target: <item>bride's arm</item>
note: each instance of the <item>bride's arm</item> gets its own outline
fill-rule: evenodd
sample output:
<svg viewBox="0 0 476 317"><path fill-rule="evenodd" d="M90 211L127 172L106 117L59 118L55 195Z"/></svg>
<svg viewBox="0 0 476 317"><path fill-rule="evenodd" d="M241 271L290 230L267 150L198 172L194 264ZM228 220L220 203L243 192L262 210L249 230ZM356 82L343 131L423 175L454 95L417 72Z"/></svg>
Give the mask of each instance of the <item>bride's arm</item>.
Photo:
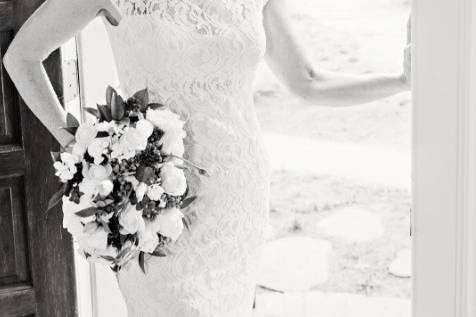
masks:
<svg viewBox="0 0 476 317"><path fill-rule="evenodd" d="M71 142L72 136L60 127L64 127L66 123L66 113L62 108L44 68L42 62L50 53L76 34L99 13L104 13L112 23L118 22L117 8L108 0L48 0L40 6L24 24L17 33L3 58L4 66L26 104L53 135L63 146Z"/></svg>
<svg viewBox="0 0 476 317"><path fill-rule="evenodd" d="M294 34L287 17L289 10L287 10L285 0L269 0L264 10L264 23L267 40L266 60L270 67L280 80L295 94L315 105L347 106L369 102L402 92L409 89L405 74L357 75L344 74L321 70L315 67L298 41L298 37ZM405 67L409 67L408 60Z"/></svg>

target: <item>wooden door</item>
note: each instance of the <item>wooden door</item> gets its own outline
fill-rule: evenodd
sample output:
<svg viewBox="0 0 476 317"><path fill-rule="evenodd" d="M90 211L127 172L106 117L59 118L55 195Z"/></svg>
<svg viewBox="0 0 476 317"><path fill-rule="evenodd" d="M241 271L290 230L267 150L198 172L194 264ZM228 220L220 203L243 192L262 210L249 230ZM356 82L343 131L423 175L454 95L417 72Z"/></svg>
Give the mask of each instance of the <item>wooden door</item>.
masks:
<svg viewBox="0 0 476 317"><path fill-rule="evenodd" d="M53 174L49 150L58 149L58 145L47 131L23 103L0 62L0 317L19 316L69 317L77 315L74 273L74 258L71 237L62 228L62 215L60 210L56 209L47 213L46 209L48 198L59 186ZM0 61L15 33L32 12L41 4L42 0L0 0ZM62 100L63 90L60 51L55 51L45 62L45 66L58 96Z"/></svg>

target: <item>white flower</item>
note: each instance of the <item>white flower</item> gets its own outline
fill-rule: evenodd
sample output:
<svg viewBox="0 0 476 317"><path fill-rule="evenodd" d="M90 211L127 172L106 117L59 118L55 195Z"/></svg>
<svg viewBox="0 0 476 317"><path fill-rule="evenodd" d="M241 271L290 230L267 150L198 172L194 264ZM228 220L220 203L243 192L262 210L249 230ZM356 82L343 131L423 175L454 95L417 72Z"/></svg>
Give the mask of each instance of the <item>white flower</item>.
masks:
<svg viewBox="0 0 476 317"><path fill-rule="evenodd" d="M100 181L108 179L112 171L112 167L110 165L102 166L104 165L91 164L89 167L87 163L83 163L83 176L87 178L92 180L96 180Z"/></svg>
<svg viewBox="0 0 476 317"><path fill-rule="evenodd" d="M93 124L89 123L82 123L78 128L75 134L76 142L82 146L83 148L87 148L91 142L95 139L97 134L97 130L95 126Z"/></svg>
<svg viewBox="0 0 476 317"><path fill-rule="evenodd" d="M161 167L160 172L160 177L162 181L162 187L166 193L175 196L179 196L184 194L187 188L186 179L184 173L181 169L177 168L172 164L166 163Z"/></svg>
<svg viewBox="0 0 476 317"><path fill-rule="evenodd" d="M102 196L108 196L112 191L114 186L112 181L108 179L101 181L97 189L98 189L98 193Z"/></svg>
<svg viewBox="0 0 476 317"><path fill-rule="evenodd" d="M135 176L126 176L124 180L130 183L131 183L132 187L135 189L139 184L139 182Z"/></svg>
<svg viewBox="0 0 476 317"><path fill-rule="evenodd" d="M97 138L90 142L90 143L87 149L89 155L94 158L94 163L97 164L101 164L104 159L103 154L105 154L107 149L109 145L109 139L107 138Z"/></svg>
<svg viewBox="0 0 476 317"><path fill-rule="evenodd" d="M111 154L111 158L126 159L127 159L131 158L135 156L135 150L132 148L130 148L129 144L119 141L120 142L113 143L111 146L111 150L112 150Z"/></svg>
<svg viewBox="0 0 476 317"><path fill-rule="evenodd" d="M90 253L92 253L96 250L106 250L107 246L107 240L108 234L102 226L100 226L95 222L90 222L84 226L83 231L83 235L78 241L81 247Z"/></svg>
<svg viewBox="0 0 476 317"><path fill-rule="evenodd" d="M77 163L78 163L82 160L85 153L87 149L80 144L75 142L72 148L72 153L71 153Z"/></svg>
<svg viewBox="0 0 476 317"><path fill-rule="evenodd" d="M69 153L65 152L64 152L60 154L61 161L55 162L53 167L57 170L56 171L55 175L59 177L61 181L65 183L73 178L77 171L75 158Z"/></svg>
<svg viewBox="0 0 476 317"><path fill-rule="evenodd" d="M155 231L156 231L162 235L170 238L175 241L181 234L184 228L183 222L182 220L184 216L180 210L176 208L169 208L162 213L158 215L152 224Z"/></svg>
<svg viewBox="0 0 476 317"><path fill-rule="evenodd" d="M136 128L141 134L141 135L147 139L148 138L152 135L154 128L153 124L149 121L144 119L140 119L136 124Z"/></svg>
<svg viewBox="0 0 476 317"><path fill-rule="evenodd" d="M137 199L139 202L143 200L144 196L148 190L148 185L142 182L135 188L135 190Z"/></svg>
<svg viewBox="0 0 476 317"><path fill-rule="evenodd" d="M83 174L84 178L79 185L79 189L84 195L86 197L91 200L98 194L106 196L112 191L113 185L109 178L113 168L109 165L105 166L93 164L92 163L89 167L87 162L83 162Z"/></svg>
<svg viewBox="0 0 476 317"><path fill-rule="evenodd" d="M108 132L114 129L114 121L106 122L108 121L104 121L102 122L97 122L95 126L97 131Z"/></svg>
<svg viewBox="0 0 476 317"><path fill-rule="evenodd" d="M150 253L154 251L157 246L159 242L158 238L157 231L154 231L154 225L150 221L146 221L145 224L144 228L138 232L139 244L140 249L145 252Z"/></svg>
<svg viewBox="0 0 476 317"><path fill-rule="evenodd" d="M92 207L92 203L87 199L81 197L79 205L74 202L70 201L68 196L63 196L62 200L63 204L62 203L63 217L63 228L66 228L75 238L82 234L83 225L81 221L81 217L77 216L75 213L79 211L87 208ZM95 220L94 218L90 221Z"/></svg>
<svg viewBox="0 0 476 317"><path fill-rule="evenodd" d="M184 121L182 121L178 115L169 110L162 110L158 109L154 110L149 108L146 113L146 119L153 123L158 128L166 133L172 130L183 130Z"/></svg>
<svg viewBox="0 0 476 317"><path fill-rule="evenodd" d="M182 157L184 153L184 146L183 139L186 135L185 130L179 129L181 130L170 130L164 133L160 140L160 144L162 145L161 151L166 154L171 154L177 156Z"/></svg>
<svg viewBox="0 0 476 317"><path fill-rule="evenodd" d="M148 187L147 195L150 199L154 201L158 201L161 197L164 192L165 192L164 190L161 186L157 184L154 184Z"/></svg>
<svg viewBox="0 0 476 317"><path fill-rule="evenodd" d="M145 224L144 220L142 216L142 210L137 210L135 205L129 204L126 208L126 210L120 213L119 218L119 224L122 226L121 233L126 234L133 234L140 230L143 230Z"/></svg>

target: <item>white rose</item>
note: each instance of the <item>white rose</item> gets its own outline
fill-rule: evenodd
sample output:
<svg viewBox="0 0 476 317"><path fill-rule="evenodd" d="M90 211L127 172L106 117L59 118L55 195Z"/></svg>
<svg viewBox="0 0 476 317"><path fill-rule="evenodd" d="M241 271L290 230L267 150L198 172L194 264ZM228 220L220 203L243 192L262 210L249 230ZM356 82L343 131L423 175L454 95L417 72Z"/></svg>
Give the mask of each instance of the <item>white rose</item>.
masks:
<svg viewBox="0 0 476 317"><path fill-rule="evenodd" d="M144 119L140 119L136 124L136 128L141 134L141 135L147 139L148 138L152 135L154 128L153 124L149 121Z"/></svg>
<svg viewBox="0 0 476 317"><path fill-rule="evenodd" d="M143 200L144 196L148 190L148 185L142 182L135 188L136 196L139 202Z"/></svg>
<svg viewBox="0 0 476 317"><path fill-rule="evenodd" d="M92 141L96 138L97 134L97 130L96 128L93 124L89 123L82 123L78 128L75 134L75 138L77 143L79 143L83 148L87 148Z"/></svg>
<svg viewBox="0 0 476 317"><path fill-rule="evenodd" d="M169 110L162 110L158 109L154 110L149 108L146 113L146 119L148 120L161 130L166 133L172 130L183 130L184 121L182 121L178 115Z"/></svg>
<svg viewBox="0 0 476 317"><path fill-rule="evenodd" d="M186 179L184 173L181 169L177 168L172 164L166 163L161 167L160 172L160 177L162 181L162 187L166 193L175 196L179 196L184 194L187 188Z"/></svg>
<svg viewBox="0 0 476 317"><path fill-rule="evenodd" d="M179 129L181 130L170 130L164 133L164 134L161 138L160 142L162 146L161 151L166 154L170 154L182 157L184 153L184 146L183 139L186 135L185 130Z"/></svg>
<svg viewBox="0 0 476 317"><path fill-rule="evenodd" d="M168 237L175 241L180 236L183 231L184 227L182 220L184 216L180 210L176 208L169 208L171 209L164 210L164 212L158 215L152 224L155 231L166 237Z"/></svg>
<svg viewBox="0 0 476 317"><path fill-rule="evenodd" d="M165 192L164 190L161 186L157 184L154 184L148 187L147 195L150 199L154 201L158 201L161 197L164 192Z"/></svg>
<svg viewBox="0 0 476 317"><path fill-rule="evenodd" d="M87 149L89 155L93 158L94 158L94 163L97 164L101 164L104 159L103 154L105 154L106 150L109 145L109 139L107 138L97 138L90 142L90 143Z"/></svg>
<svg viewBox="0 0 476 317"><path fill-rule="evenodd" d="M155 249L157 246L159 242L158 237L153 225L150 221L146 221L144 228L144 229L139 231L138 234L139 242L139 246L141 250L148 253L152 253Z"/></svg>
<svg viewBox="0 0 476 317"><path fill-rule="evenodd" d="M84 178L78 186L79 187L79 191L84 194L80 197L92 201L94 198L98 193L99 187L101 183L101 181L87 178Z"/></svg>
<svg viewBox="0 0 476 317"><path fill-rule="evenodd" d="M81 247L86 250L90 250L92 254L95 250L106 250L107 246L107 240L108 234L102 226L99 226L96 222L92 222L85 225L83 231L83 235L79 241L78 241Z"/></svg>
<svg viewBox="0 0 476 317"><path fill-rule="evenodd" d="M122 226L121 233L126 234L135 234L138 230L143 230L145 224L144 220L142 216L142 210L137 210L135 205L129 204L126 208L126 210L120 213L119 218L119 224Z"/></svg>
<svg viewBox="0 0 476 317"><path fill-rule="evenodd" d="M63 228L67 229L68 232L72 234L75 239L76 239L82 235L83 225L79 216L74 214L79 211L87 208L92 207L92 202L88 200L81 197L79 205L69 200L69 197L63 196L62 200L63 204L62 203L63 217Z"/></svg>
<svg viewBox="0 0 476 317"><path fill-rule="evenodd" d="M80 217L72 213L64 213L63 216L63 228L67 229L68 232L72 235L75 240L77 240L81 238L83 233L83 229L84 225L81 221Z"/></svg>
<svg viewBox="0 0 476 317"><path fill-rule="evenodd" d="M147 142L148 136L147 136L137 129L130 127L132 128L127 129L120 139L121 145L125 148L127 152L131 150L136 150L140 151L145 149L147 145Z"/></svg>
<svg viewBox="0 0 476 317"><path fill-rule="evenodd" d="M102 196L108 196L112 191L114 186L112 181L108 179L100 182L100 183L98 186L98 193Z"/></svg>
<svg viewBox="0 0 476 317"><path fill-rule="evenodd" d="M60 154L61 161L55 162L53 167L57 170L56 171L55 175L59 177L61 181L65 183L73 178L77 171L75 158L69 153L65 152L64 152Z"/></svg>

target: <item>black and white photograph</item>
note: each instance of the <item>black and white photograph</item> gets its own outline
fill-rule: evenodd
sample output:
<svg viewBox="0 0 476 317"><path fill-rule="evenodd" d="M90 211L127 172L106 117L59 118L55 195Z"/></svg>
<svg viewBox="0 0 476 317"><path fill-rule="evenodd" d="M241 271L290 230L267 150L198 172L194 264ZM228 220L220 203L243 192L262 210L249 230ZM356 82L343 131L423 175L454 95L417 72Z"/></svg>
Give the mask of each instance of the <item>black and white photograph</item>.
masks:
<svg viewBox="0 0 476 317"><path fill-rule="evenodd" d="M467 0L0 0L0 317L476 317L476 4Z"/></svg>

